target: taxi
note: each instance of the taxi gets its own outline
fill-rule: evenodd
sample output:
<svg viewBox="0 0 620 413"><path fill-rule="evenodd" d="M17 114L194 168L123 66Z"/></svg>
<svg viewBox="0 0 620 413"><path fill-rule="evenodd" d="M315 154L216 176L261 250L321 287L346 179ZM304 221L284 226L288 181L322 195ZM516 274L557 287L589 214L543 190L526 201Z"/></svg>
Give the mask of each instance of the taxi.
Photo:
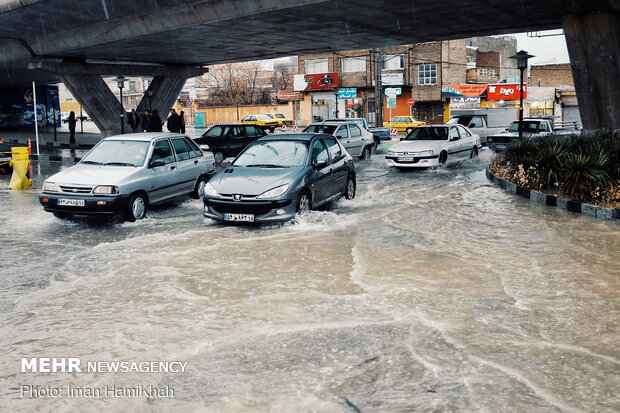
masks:
<svg viewBox="0 0 620 413"><path fill-rule="evenodd" d="M282 125L291 126L295 123L294 122L291 118L286 118L283 114L279 113L267 113L266 115L273 119L278 120L278 124L281 128Z"/></svg>
<svg viewBox="0 0 620 413"><path fill-rule="evenodd" d="M249 115L243 118L239 123L249 123L257 125L262 127L265 129L269 129L272 133L279 125L278 120L272 118L267 115L263 114L258 114L256 115Z"/></svg>
<svg viewBox="0 0 620 413"><path fill-rule="evenodd" d="M426 125L426 122L420 121L411 116L396 116L391 119L391 125L389 121L383 123L383 127L391 127L392 129L396 129L400 132L404 131L408 133L412 131L416 127Z"/></svg>

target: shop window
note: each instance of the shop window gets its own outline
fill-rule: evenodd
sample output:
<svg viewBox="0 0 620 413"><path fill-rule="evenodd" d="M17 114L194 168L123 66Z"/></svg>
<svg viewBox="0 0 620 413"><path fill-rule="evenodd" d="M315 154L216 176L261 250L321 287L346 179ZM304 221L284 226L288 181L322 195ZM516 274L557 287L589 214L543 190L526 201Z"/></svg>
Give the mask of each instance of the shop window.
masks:
<svg viewBox="0 0 620 413"><path fill-rule="evenodd" d="M437 65L433 63L434 64L422 64L418 65L418 81L419 85L437 85Z"/></svg>

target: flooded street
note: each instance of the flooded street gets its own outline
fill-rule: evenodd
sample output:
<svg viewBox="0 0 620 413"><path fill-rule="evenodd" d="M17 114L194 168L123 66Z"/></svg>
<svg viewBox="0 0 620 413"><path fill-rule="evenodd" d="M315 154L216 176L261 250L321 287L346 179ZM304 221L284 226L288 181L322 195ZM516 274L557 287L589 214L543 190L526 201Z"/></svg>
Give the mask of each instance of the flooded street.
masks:
<svg viewBox="0 0 620 413"><path fill-rule="evenodd" d="M492 156L485 149L479 158L456 167L416 172L389 170L379 154L369 162L357 161L358 196L286 224L270 226L222 226L202 217L202 202L188 198L149 211L146 219L133 223L92 224L85 221L62 221L43 211L36 198L47 172L35 178L35 190L8 191L8 179L0 176L0 226L2 277L0 292L0 404L6 411L261 412L344 412L453 411L612 412L620 407L620 225L530 203L493 186L483 173ZM21 357L78 357L84 360L187 361L185 373L20 373ZM170 386L175 397L21 398L21 384L44 386Z"/></svg>

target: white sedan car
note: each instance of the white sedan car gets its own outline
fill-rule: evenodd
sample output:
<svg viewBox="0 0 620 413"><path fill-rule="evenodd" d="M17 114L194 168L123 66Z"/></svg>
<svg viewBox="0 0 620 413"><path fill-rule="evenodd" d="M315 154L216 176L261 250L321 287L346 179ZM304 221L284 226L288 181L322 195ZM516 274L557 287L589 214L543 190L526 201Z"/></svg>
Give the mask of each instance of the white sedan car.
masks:
<svg viewBox="0 0 620 413"><path fill-rule="evenodd" d="M461 125L424 125L416 128L398 143L390 147L386 156L388 165L400 168L427 168L477 156L481 145L479 136L471 133L468 129Z"/></svg>

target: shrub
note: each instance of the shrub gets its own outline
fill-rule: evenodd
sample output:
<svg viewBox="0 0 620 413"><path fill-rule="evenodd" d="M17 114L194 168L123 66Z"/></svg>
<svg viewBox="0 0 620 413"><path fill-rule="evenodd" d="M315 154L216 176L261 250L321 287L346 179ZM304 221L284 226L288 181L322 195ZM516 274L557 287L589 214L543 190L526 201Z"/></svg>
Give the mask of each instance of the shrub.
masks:
<svg viewBox="0 0 620 413"><path fill-rule="evenodd" d="M562 162L561 171L561 179L560 192L563 194L581 201L588 201L597 187L605 187L609 182L609 175L606 169L609 159L602 147L598 151L578 152L569 156Z"/></svg>

